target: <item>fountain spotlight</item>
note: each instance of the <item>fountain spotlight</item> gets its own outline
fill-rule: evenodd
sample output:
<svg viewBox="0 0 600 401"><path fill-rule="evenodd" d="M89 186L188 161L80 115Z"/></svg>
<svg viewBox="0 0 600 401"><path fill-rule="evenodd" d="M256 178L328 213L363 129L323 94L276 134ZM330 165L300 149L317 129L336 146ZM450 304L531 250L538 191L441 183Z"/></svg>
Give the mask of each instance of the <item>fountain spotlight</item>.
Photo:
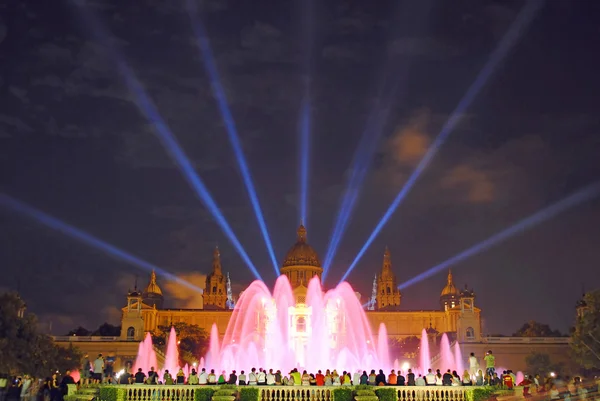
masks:
<svg viewBox="0 0 600 401"><path fill-rule="evenodd" d="M497 66L504 58L544 3L544 0L533 0L526 2L514 21L480 72L448 119L433 143L421 160L403 187L397 195L343 276L341 281L345 280L383 228L397 208L404 199L422 173L428 166L431 161L459 121L463 112L470 106L475 97L486 83Z"/></svg>
<svg viewBox="0 0 600 401"><path fill-rule="evenodd" d="M156 107L145 91L135 74L129 66L114 48L107 46L112 53L119 71L122 75L128 88L135 98L135 103L140 111L152 125L155 133L163 146L183 174L189 184L203 203L244 261L248 266L256 279L262 280L261 276L216 204L202 180L196 173L194 168L166 123L160 115ZM81 9L81 14L85 17L86 27L90 27L97 39L107 43L110 36L96 18L82 6L75 5Z"/></svg>
<svg viewBox="0 0 600 401"><path fill-rule="evenodd" d="M214 59L208 38L198 17L195 4L190 0L187 1L192 28L195 35L197 45L201 53L205 68L208 73L215 98L223 120L225 124L229 140L233 148L239 167L246 188L265 243L276 274L280 276L278 265L268 231L252 179L237 131L236 125L227 101L225 92L221 84L217 68Z"/></svg>
<svg viewBox="0 0 600 401"><path fill-rule="evenodd" d="M134 256L85 232L41 211L18 200L6 194L0 193L0 205L24 215L44 225L62 233L78 241L91 246L108 254L117 259L121 260L145 271L155 271L162 276L168 279L200 293L204 293L202 289L170 273L159 267Z"/></svg>
<svg viewBox="0 0 600 401"><path fill-rule="evenodd" d="M398 286L399 289L404 289L433 275L440 271L445 269L481 252L493 246L510 238L514 235L524 231L548 220L556 215L584 202L596 197L600 194L600 181L586 187L522 220L510 227L496 234L447 260L431 268Z"/></svg>

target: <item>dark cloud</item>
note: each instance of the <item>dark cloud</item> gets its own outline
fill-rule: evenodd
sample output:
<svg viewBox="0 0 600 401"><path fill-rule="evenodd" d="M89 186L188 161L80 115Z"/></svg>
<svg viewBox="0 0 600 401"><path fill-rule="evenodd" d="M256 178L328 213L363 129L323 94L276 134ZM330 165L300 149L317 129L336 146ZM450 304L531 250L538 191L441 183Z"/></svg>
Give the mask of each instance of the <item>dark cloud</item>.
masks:
<svg viewBox="0 0 600 401"><path fill-rule="evenodd" d="M225 270L231 273L236 290L253 279L237 252L182 175L140 109L138 95L131 92L117 63L127 64L184 150L261 274L272 283L272 268L227 136L228 123L223 120L183 2L93 0L83 2L111 36L100 37L69 2L60 7L50 2L26 1L5 3L0 28L0 151L1 189L167 270L199 283L210 270L213 247L219 244ZM311 20L303 19L305 2L196 1L231 112L260 200L278 261L294 241L298 217L298 127L301 102L309 82L312 116L309 241L323 256L346 182L356 167L351 164L371 111L378 103L389 112L371 166L331 274L340 276L424 155L523 5L522 1L395 2L316 2ZM360 292L370 292L371 272L379 267L382 247L389 244L401 282L599 177L598 64L597 18L599 9L589 2L547 2L529 29L483 87L444 144L352 274L350 279ZM597 202L560 216L547 226L456 266L456 278L474 285L490 331L509 333L531 318L566 328L580 282L600 260L589 239L598 237ZM32 277L22 289L32 309L52 321L59 332L79 324L95 327L104 319L116 320L127 290L136 279L145 283L147 273L2 211L0 256L12 274ZM444 279L441 274L404 292L406 308L433 308ZM173 305L196 305L198 298L161 281ZM552 292L546 308L521 308L528 300L531 292L536 302ZM532 289L503 277L518 277L523 271ZM516 312L506 321L493 318L506 307ZM497 275L511 294L502 304ZM573 277L564 278L564 265L571 267ZM18 282L9 280L4 286L15 288Z"/></svg>

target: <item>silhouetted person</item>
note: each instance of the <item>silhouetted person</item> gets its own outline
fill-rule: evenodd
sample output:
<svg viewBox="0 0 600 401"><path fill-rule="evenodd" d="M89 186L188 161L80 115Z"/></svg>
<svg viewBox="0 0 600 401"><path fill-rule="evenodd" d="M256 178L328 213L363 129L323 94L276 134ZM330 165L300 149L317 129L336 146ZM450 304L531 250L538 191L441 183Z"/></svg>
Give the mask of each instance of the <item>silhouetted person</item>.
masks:
<svg viewBox="0 0 600 401"><path fill-rule="evenodd" d="M387 384L386 383L386 377L383 371L383 370L380 369L378 374L376 375L375 384L378 386Z"/></svg>

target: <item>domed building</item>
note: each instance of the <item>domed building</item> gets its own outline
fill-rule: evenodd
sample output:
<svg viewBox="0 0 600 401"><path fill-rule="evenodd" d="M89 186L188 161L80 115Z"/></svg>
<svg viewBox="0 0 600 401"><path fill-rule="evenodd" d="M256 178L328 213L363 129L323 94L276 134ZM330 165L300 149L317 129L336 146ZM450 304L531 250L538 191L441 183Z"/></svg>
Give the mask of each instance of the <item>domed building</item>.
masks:
<svg viewBox="0 0 600 401"><path fill-rule="evenodd" d="M502 338L490 345L490 339L482 337L481 310L475 306L475 292L469 289L457 290L452 272L448 271L446 283L441 290L439 298L440 308L427 310L401 310L402 295L398 287L397 270L393 267L391 250L386 247L383 253L380 268L372 266L371 270L376 272L369 308L365 312L373 334L377 333L381 324L385 325L388 337L398 339L415 336L420 337L424 329L426 334L433 341L443 333L448 333L451 338L461 344L463 355L473 352L481 356L488 348L493 348L497 358L502 358L501 348L507 357L519 363L523 362L522 350L516 350L514 343ZM126 293L127 305L122 308L121 327L121 336L117 338L98 338L87 341L81 338L65 337L55 337L56 342L68 347L75 339L80 350L93 354L101 352L115 357L115 366L123 366L134 361L137 353L138 343L148 332L153 332L160 326L168 326L179 322L197 325L210 333L213 324L223 337L232 316L235 297L231 290L228 273L224 274L219 249L214 248L211 268L207 273L204 295L199 295L204 303L200 309L167 308L168 300L164 296L155 272L150 273L148 284L143 291L134 290ZM309 308L305 303L308 282L316 276L321 278L323 271L318 254L308 243L306 228L301 224L297 230L295 242L285 255L280 271L289 278L296 304L295 311L299 327L302 314L310 313ZM540 344L524 343L524 347L529 351ZM586 306L582 302L578 307L578 312L584 313ZM436 294L422 294L424 300ZM552 344L558 349L566 344ZM164 356L158 355L159 362Z"/></svg>
<svg viewBox="0 0 600 401"><path fill-rule="evenodd" d="M308 282L315 276L321 277L323 270L318 256L315 250L307 243L306 234L306 228L301 224L297 231L297 239L295 244L290 248L285 257L282 266L280 270L281 274L285 274L290 282L293 289L301 285L306 286Z"/></svg>

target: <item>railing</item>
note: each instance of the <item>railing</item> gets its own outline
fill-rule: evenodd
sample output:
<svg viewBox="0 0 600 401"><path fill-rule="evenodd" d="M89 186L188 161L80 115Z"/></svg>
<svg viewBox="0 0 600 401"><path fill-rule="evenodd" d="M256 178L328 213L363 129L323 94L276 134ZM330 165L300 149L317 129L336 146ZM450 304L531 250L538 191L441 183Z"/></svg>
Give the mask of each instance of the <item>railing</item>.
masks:
<svg viewBox="0 0 600 401"><path fill-rule="evenodd" d="M484 337L483 342L487 343L510 344L514 343L533 344L537 343L558 344L569 344L571 340L569 337Z"/></svg>
<svg viewBox="0 0 600 401"><path fill-rule="evenodd" d="M125 390L125 401L195 401L195 392L207 387L196 385L152 385L139 384L135 385L124 385L114 386ZM259 391L259 401L333 401L333 390L341 387L329 386L255 386ZM386 388L394 388L398 396L398 401L467 401L467 391L476 387L427 386L386 386ZM214 390L219 388L215 385Z"/></svg>
<svg viewBox="0 0 600 401"><path fill-rule="evenodd" d="M77 342L79 341L84 342L97 341L95 342L115 341L119 341L121 337L115 336L53 336L54 341L59 342ZM133 339L126 341L134 341Z"/></svg>

